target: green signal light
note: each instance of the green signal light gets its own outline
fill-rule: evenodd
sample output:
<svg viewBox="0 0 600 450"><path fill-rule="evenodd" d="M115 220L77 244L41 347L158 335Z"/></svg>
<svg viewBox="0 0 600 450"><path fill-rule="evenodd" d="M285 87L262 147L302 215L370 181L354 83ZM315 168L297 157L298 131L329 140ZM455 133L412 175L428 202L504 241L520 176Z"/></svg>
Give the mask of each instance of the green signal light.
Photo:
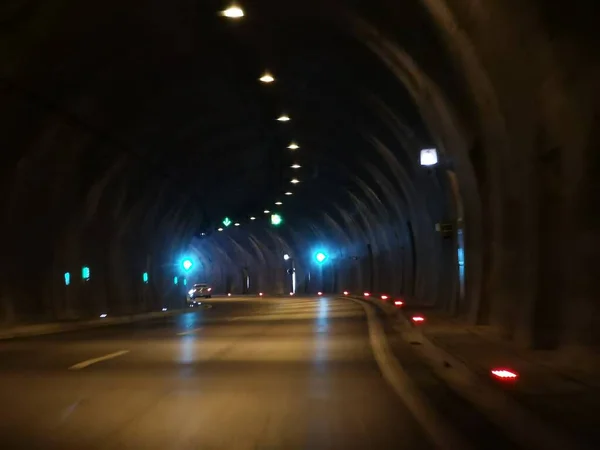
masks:
<svg viewBox="0 0 600 450"><path fill-rule="evenodd" d="M227 227L231 225L232 223L232 221L227 217L222 221L223 225Z"/></svg>
<svg viewBox="0 0 600 450"><path fill-rule="evenodd" d="M278 214L272 214L271 217L271 224L275 226L277 226L281 225L283 220L281 216Z"/></svg>

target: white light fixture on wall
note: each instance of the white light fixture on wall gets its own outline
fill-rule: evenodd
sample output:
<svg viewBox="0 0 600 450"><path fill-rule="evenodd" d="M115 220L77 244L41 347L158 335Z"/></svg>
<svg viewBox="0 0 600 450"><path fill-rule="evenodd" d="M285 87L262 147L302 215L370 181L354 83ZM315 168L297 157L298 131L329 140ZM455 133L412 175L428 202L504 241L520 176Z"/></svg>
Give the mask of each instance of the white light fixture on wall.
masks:
<svg viewBox="0 0 600 450"><path fill-rule="evenodd" d="M438 158L437 151L434 147L429 149L422 149L420 152L420 164L423 166L432 166L437 164L438 162Z"/></svg>

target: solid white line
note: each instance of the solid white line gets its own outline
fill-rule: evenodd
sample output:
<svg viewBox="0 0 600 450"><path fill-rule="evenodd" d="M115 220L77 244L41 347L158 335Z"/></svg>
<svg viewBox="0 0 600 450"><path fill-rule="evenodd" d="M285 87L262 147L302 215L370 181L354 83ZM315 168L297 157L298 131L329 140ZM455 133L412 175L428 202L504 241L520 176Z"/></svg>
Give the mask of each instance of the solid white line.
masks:
<svg viewBox="0 0 600 450"><path fill-rule="evenodd" d="M183 336L193 334L202 329L203 328L199 327L188 331L177 333L178 336Z"/></svg>
<svg viewBox="0 0 600 450"><path fill-rule="evenodd" d="M363 307L367 316L369 335L372 350L381 372L386 380L402 400L417 421L429 436L438 449L454 450L458 449L465 450L471 447L453 428L449 426L433 407L426 401L393 354L390 348L379 318L371 305L351 299Z"/></svg>
<svg viewBox="0 0 600 450"><path fill-rule="evenodd" d="M122 350L117 352L96 358L87 360L76 364L70 367L69 366L69 370L79 370L87 367L98 362L99 362L115 358L124 354L129 353L129 350Z"/></svg>

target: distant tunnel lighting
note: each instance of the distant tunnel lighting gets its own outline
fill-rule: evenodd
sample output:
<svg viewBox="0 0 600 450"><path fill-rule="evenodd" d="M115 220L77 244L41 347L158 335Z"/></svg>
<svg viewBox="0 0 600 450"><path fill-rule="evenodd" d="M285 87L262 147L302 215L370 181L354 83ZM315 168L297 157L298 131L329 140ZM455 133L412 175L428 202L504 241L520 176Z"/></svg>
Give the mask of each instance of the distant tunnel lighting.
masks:
<svg viewBox="0 0 600 450"><path fill-rule="evenodd" d="M413 316L412 319L413 322L417 323L421 323L425 321L425 318L421 316Z"/></svg>
<svg viewBox="0 0 600 450"><path fill-rule="evenodd" d="M265 214L269 214L270 212L270 210L265 210L263 211Z"/></svg>
<svg viewBox="0 0 600 450"><path fill-rule="evenodd" d="M293 164L292 166L289 166L294 169L298 169L301 168L301 165L297 164Z"/></svg>
<svg viewBox="0 0 600 450"><path fill-rule="evenodd" d="M223 231L223 228L218 228L218 231L221 232Z"/></svg>
<svg viewBox="0 0 600 450"><path fill-rule="evenodd" d="M244 17L244 13L243 9L238 6L234 5L233 5L221 12L221 14L225 17L237 19L238 18Z"/></svg>
<svg viewBox="0 0 600 450"><path fill-rule="evenodd" d="M285 195L289 196L293 195L293 193L288 191L288 192L285 193Z"/></svg>
<svg viewBox="0 0 600 450"><path fill-rule="evenodd" d="M281 201L277 201L276 203L275 201L275 205L279 205L277 206L282 205L282 202Z"/></svg>
<svg viewBox="0 0 600 450"><path fill-rule="evenodd" d="M435 149L422 149L420 153L420 164L423 166L432 166L437 164L438 163L438 159L437 150Z"/></svg>
<svg viewBox="0 0 600 450"><path fill-rule="evenodd" d="M100 318L105 318L108 316L106 315L108 314L104 313L100 315Z"/></svg>
<svg viewBox="0 0 600 450"><path fill-rule="evenodd" d="M277 118L277 121L283 122L287 122L291 120L291 118L289 116L285 115L281 115L281 116Z"/></svg>
<svg viewBox="0 0 600 450"><path fill-rule="evenodd" d="M284 254L283 257L285 261L286 259L286 261L290 259L290 258L289 254Z"/></svg>
<svg viewBox="0 0 600 450"><path fill-rule="evenodd" d="M185 271L189 271L192 267L193 266L193 262L189 259L186 259L182 261L182 266Z"/></svg>
<svg viewBox="0 0 600 450"><path fill-rule="evenodd" d="M397 306L401 306L405 303L401 302L403 301L397 300L393 303Z"/></svg>
<svg viewBox="0 0 600 450"><path fill-rule="evenodd" d="M388 296L386 295L382 295L381 298L383 300L387 300L388 298Z"/></svg>
<svg viewBox="0 0 600 450"><path fill-rule="evenodd" d="M149 276L147 272L144 272L142 276L143 283L147 284L149 281Z"/></svg>
<svg viewBox="0 0 600 450"><path fill-rule="evenodd" d="M71 277L70 272L65 272L64 275L64 284L67 286L69 286L71 281Z"/></svg>
<svg viewBox="0 0 600 450"><path fill-rule="evenodd" d="M298 184L300 181L297 179L295 178L290 181L292 184Z"/></svg>
<svg viewBox="0 0 600 450"><path fill-rule="evenodd" d="M364 292L363 295L365 297L369 297L370 295L370 293L368 292Z"/></svg>
<svg viewBox="0 0 600 450"><path fill-rule="evenodd" d="M234 225L234 226L239 227L240 225L241 224L236 222Z"/></svg>
<svg viewBox="0 0 600 450"><path fill-rule="evenodd" d="M513 380L517 378L518 374L510 370L506 369L495 369L491 370L491 372L494 377L504 380Z"/></svg>
<svg viewBox="0 0 600 450"><path fill-rule="evenodd" d="M299 149L300 147L296 143L292 142L287 148L293 150Z"/></svg>
<svg viewBox="0 0 600 450"><path fill-rule="evenodd" d="M255 220L257 219L253 216L249 218L251 219L249 220Z"/></svg>
<svg viewBox="0 0 600 450"><path fill-rule="evenodd" d="M82 278L83 280L88 281L90 278L90 268L86 266L82 267L82 272L81 270Z"/></svg>
<svg viewBox="0 0 600 450"><path fill-rule="evenodd" d="M268 72L264 74L259 80L264 83L271 83L275 81L274 77L269 73Z"/></svg>
<svg viewBox="0 0 600 450"><path fill-rule="evenodd" d="M178 281L178 277L176 275L173 279L173 284L177 285L179 280Z"/></svg>

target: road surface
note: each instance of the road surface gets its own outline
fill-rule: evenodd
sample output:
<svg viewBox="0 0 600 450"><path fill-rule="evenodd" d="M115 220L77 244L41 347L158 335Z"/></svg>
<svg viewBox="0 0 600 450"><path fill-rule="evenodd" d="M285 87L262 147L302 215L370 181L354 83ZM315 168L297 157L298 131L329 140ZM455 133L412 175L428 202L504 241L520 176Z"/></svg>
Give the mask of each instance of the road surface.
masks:
<svg viewBox="0 0 600 450"><path fill-rule="evenodd" d="M370 343L366 313L360 305L348 299L287 297L266 299L246 298L211 299L211 309L199 309L172 317L126 325L0 342L0 448L5 449L194 449L208 450L309 449L429 449L434 447L423 428L382 375Z"/></svg>

